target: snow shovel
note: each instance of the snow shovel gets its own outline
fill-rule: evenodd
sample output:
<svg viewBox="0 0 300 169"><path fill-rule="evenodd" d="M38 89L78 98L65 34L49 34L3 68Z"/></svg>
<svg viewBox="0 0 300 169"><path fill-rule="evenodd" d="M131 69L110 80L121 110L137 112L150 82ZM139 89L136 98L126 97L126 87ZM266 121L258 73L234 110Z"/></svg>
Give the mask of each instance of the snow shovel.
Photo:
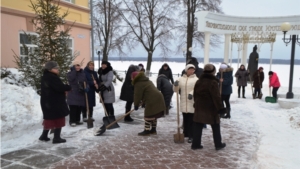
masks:
<svg viewBox="0 0 300 169"><path fill-rule="evenodd" d="M174 134L174 142L177 143L184 143L184 136L181 132L180 134L180 127L179 112L179 99L178 92L176 92L177 104L177 132L178 133Z"/></svg>
<svg viewBox="0 0 300 169"><path fill-rule="evenodd" d="M88 130L89 128L93 128L93 121L90 116L89 108L88 99L87 93L85 92L86 106L88 119L87 120L87 126ZM84 87L86 90L86 82L84 82Z"/></svg>
<svg viewBox="0 0 300 169"><path fill-rule="evenodd" d="M222 82L220 82L220 95L222 95ZM221 70L221 78L219 79L223 79L223 72Z"/></svg>
<svg viewBox="0 0 300 169"><path fill-rule="evenodd" d="M266 102L269 103L267 102L272 103L276 103L277 102L275 97L271 97L271 86L269 89L269 96L265 97L265 102Z"/></svg>
<svg viewBox="0 0 300 169"><path fill-rule="evenodd" d="M104 104L103 99L100 92L99 91L100 102L101 102L105 113L105 117L103 117L103 122L105 125L109 125L111 121L112 122L115 121L115 119L116 121L115 116L109 116L106 109ZM110 127L109 129L112 129L120 127L116 122L115 124ZM95 79L93 75L92 76L93 81L95 81ZM97 87L96 87L97 89L99 88Z"/></svg>
<svg viewBox="0 0 300 169"><path fill-rule="evenodd" d="M114 125L116 123L121 120L126 116L133 112L134 110L134 109L128 112L124 115L119 118L108 125L106 126L104 123L103 126L102 125L96 133L95 136L99 136L103 134L106 130L107 129Z"/></svg>

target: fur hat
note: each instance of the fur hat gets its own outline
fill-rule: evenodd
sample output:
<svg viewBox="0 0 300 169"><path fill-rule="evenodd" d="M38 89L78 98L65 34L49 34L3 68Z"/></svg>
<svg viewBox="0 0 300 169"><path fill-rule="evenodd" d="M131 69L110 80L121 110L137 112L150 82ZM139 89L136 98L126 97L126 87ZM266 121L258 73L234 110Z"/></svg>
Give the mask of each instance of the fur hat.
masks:
<svg viewBox="0 0 300 169"><path fill-rule="evenodd" d="M49 61L45 64L44 69L49 70L53 69L54 68L59 68L58 64L56 63L58 62L53 61Z"/></svg>
<svg viewBox="0 0 300 169"><path fill-rule="evenodd" d="M206 64L204 67L204 72L202 73L211 74L215 75L216 71L216 69L214 65L212 64Z"/></svg>
<svg viewBox="0 0 300 169"><path fill-rule="evenodd" d="M195 69L195 66L192 64L188 64L187 66L186 64L185 72L187 72L187 70L191 68Z"/></svg>
<svg viewBox="0 0 300 169"><path fill-rule="evenodd" d="M81 62L77 60L74 60L72 64L73 66L76 65L80 65L81 67Z"/></svg>
<svg viewBox="0 0 300 169"><path fill-rule="evenodd" d="M139 71L135 71L131 73L131 76L133 80L139 73Z"/></svg>
<svg viewBox="0 0 300 169"><path fill-rule="evenodd" d="M263 67L259 67L259 70L263 70Z"/></svg>

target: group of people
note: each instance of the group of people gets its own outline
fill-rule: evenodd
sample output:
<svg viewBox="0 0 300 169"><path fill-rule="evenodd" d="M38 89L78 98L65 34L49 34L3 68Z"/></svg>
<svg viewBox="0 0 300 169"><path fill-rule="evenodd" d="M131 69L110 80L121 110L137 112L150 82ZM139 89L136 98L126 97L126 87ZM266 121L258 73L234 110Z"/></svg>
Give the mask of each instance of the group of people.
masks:
<svg viewBox="0 0 300 169"><path fill-rule="evenodd" d="M131 110L133 105L135 111L144 106L144 130L137 135L142 136L157 134L157 119L169 114L171 99L174 92L180 94L180 110L183 116L183 130L184 136L188 138L188 142L192 143L191 148L195 150L203 148L201 144L202 129L206 128L206 124L210 124L212 128L214 142L216 150L220 150L226 146L222 141L220 129L220 118L231 118L231 109L229 100L232 92L233 76L233 69L225 63L221 64L218 71L213 64L208 64L204 66L204 70L198 66L198 62L196 58L192 57L187 63L182 75L174 82L172 71L167 63L163 64L159 71L155 87L151 80L145 75L145 70L143 64L135 65L130 65L127 71L125 80L121 89L120 99L126 101L125 108L125 114ZM41 105L44 117L43 125L44 127L42 134L39 139L42 141L49 141L48 134L50 129L54 130L53 144L67 142L60 137L61 129L65 124L65 116L70 115L69 122L70 126L74 126L84 124L80 121L82 112L84 122L88 118L93 118L93 108L96 104L95 94L98 93L102 102L109 116L114 116L114 112L115 92L113 82L113 69L110 63L106 61L102 62L97 74L94 70L94 63L90 61L83 70L79 61L74 61L70 70L67 75L69 85L63 84L59 77L59 68L56 62L50 61L45 64L43 76L41 80ZM245 65L241 65L239 70L234 74L237 79L238 91L238 96L240 99L240 90L242 87L242 98L245 98L245 88L249 74L245 69ZM262 83L264 79L263 67L260 67L253 75L253 86L258 97L261 93ZM273 88L273 96L277 98L277 91L280 86L278 78L275 72L269 71L270 84ZM132 122L133 120L129 113L124 119L125 122Z"/></svg>

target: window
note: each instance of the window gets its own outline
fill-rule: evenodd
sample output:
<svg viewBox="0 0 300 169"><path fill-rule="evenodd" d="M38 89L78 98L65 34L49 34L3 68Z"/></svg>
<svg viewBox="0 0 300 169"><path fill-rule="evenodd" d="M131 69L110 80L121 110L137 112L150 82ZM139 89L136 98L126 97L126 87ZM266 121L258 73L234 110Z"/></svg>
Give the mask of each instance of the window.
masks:
<svg viewBox="0 0 300 169"><path fill-rule="evenodd" d="M33 44L33 39L35 39L39 36L35 33L28 33L27 31L26 35L24 32L20 32L19 35L19 42L20 52L21 62L22 62L28 59L29 58L27 58L30 53L34 53L34 50L37 49L37 45Z"/></svg>
<svg viewBox="0 0 300 169"><path fill-rule="evenodd" d="M75 0L65 0L65 1L75 4Z"/></svg>
<svg viewBox="0 0 300 169"><path fill-rule="evenodd" d="M70 56L74 55L73 54L73 38L72 40L71 38L67 40L67 44L70 50Z"/></svg>

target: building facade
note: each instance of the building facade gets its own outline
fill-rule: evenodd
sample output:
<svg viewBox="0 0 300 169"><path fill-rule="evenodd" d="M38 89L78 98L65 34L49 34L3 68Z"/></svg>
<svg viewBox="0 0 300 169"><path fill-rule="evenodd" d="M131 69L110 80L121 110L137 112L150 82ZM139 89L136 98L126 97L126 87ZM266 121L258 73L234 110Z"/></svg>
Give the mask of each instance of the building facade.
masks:
<svg viewBox="0 0 300 169"><path fill-rule="evenodd" d="M2 0L1 5L1 67L14 67L18 66L14 62L14 52L20 56L26 56L25 50L23 48L23 43L25 38L24 32L29 33L27 34L35 35L35 29L31 21L35 15L33 10L29 7L31 6L30 0ZM54 2L59 2L61 10L61 14L67 11L70 12L66 18L66 26L71 26L73 23L73 26L70 32L70 36L69 45L73 52L78 51L79 55L75 60L84 60L84 62L88 62L91 58L90 41L90 32L91 30L90 17L89 0L54 0ZM35 46L29 42L25 42L26 46L29 47L29 51L33 50ZM35 0L31 1L35 3Z"/></svg>

